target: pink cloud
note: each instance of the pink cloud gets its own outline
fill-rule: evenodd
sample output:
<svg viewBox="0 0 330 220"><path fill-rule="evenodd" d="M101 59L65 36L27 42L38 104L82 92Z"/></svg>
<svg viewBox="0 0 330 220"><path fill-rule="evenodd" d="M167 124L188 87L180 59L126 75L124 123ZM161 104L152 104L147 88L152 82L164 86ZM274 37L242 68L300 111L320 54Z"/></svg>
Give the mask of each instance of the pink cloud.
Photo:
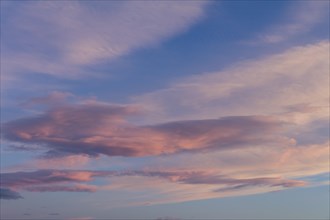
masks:
<svg viewBox="0 0 330 220"><path fill-rule="evenodd" d="M33 98L26 101L22 103L22 106L29 107L35 105L53 105L51 106L57 105L61 103L64 104L67 100L68 98L73 97L74 97L74 95L68 92L53 91L53 92L46 96L38 97Z"/></svg>
<svg viewBox="0 0 330 220"><path fill-rule="evenodd" d="M92 180L93 173L84 171L71 171L49 170L39 170L32 172L23 172L5 173L1 174L1 185L4 186L19 188L36 185L45 184L67 183L76 182L87 182Z"/></svg>
<svg viewBox="0 0 330 220"><path fill-rule="evenodd" d="M233 178L225 175L221 175L215 172L197 171L124 171L88 171L66 170L37 170L39 171L26 172L2 173L1 185L5 187L35 192L56 192L60 191L73 192L94 192L99 188L93 185L76 184L74 183L88 182L92 182L95 177L104 178L113 178L129 176L133 176L160 179L179 184L190 185L208 185L221 186L223 187L212 191L213 193L244 188L264 186L269 187L280 187L284 188L297 187L306 185L306 182L302 181L284 179L280 177L247 178Z"/></svg>
<svg viewBox="0 0 330 220"><path fill-rule="evenodd" d="M174 172L162 171L158 172L148 171L133 171L131 172L122 172L118 174L126 176L132 175L135 176L142 176L163 178L169 181L174 182L185 184L197 184L220 185L225 185L237 187L266 186L274 187L278 186L286 187L284 188L303 186L307 183L303 181L293 180L289 180L278 177L249 178L232 178L225 175L220 175L215 172L197 171L182 171Z"/></svg>
<svg viewBox="0 0 330 220"><path fill-rule="evenodd" d="M55 167L59 168L60 167L69 167L71 168L76 167L80 167L87 164L90 160L90 158L86 156L80 155L68 155L68 156L57 158L41 158L32 162L31 164L27 164L36 168L43 169L49 169Z"/></svg>
<svg viewBox="0 0 330 220"><path fill-rule="evenodd" d="M134 106L117 106L90 102L89 103L56 107L38 116L20 119L9 122L4 125L4 137L8 140L22 143L26 145L37 144L48 150L48 156L60 156L76 154L94 156L104 155L111 156L121 156L134 157L177 153L185 151L192 151L224 149L249 145L258 145L266 143L274 144L279 143L292 143L291 139L277 134L283 124L273 116L233 116L216 119L181 121L145 126L137 126L127 122L127 117L137 114L139 110Z"/></svg>
<svg viewBox="0 0 330 220"><path fill-rule="evenodd" d="M86 185L78 184L80 185L74 185L70 186L66 185L60 185L42 186L35 186L25 187L24 190L32 192L59 192L63 191L68 192L94 192L98 189L97 188L96 186Z"/></svg>
<svg viewBox="0 0 330 220"><path fill-rule="evenodd" d="M22 189L26 191L37 192L57 192L61 191L72 192L95 192L97 189L97 187L92 185L78 184L73 184L71 183L91 182L94 175L101 175L96 172L80 171L54 170L37 170L39 171L27 172L1 173L1 186L16 189Z"/></svg>

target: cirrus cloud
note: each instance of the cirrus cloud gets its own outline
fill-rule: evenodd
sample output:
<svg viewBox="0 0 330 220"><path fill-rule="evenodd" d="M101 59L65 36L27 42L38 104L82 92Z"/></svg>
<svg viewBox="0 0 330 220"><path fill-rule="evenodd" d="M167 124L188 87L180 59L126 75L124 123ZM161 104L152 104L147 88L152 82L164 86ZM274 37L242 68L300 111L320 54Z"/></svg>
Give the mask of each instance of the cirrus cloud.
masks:
<svg viewBox="0 0 330 220"><path fill-rule="evenodd" d="M319 111L310 112L311 121L317 118L324 118L328 119L329 105L329 47L330 45L328 41L321 41L316 43L290 48L283 52L276 54L266 56L258 59L241 62L216 72L206 73L184 78L179 81L174 82L166 88L158 90L145 94L134 97L133 101L142 105L148 110L148 116L147 121L158 122L162 122L170 120L184 120L214 118L223 116L240 115L270 115L279 114L287 112L289 107L305 105L312 107L320 108Z"/></svg>
<svg viewBox="0 0 330 220"><path fill-rule="evenodd" d="M180 2L129 2L97 1L92 4L84 1L71 1L59 2L54 1L50 2L9 2L4 7L10 8L11 13L7 13L2 16L2 26L5 31L3 39L5 64L2 71L6 78L23 72L35 72L63 77L68 77L86 75L86 71L82 67L86 65L93 65L108 61L128 54L138 49L158 44L170 38L187 30L203 17L208 1L198 1L187 4Z"/></svg>
<svg viewBox="0 0 330 220"><path fill-rule="evenodd" d="M100 186L80 184L75 183L92 182L96 177L107 178L130 177L154 178L178 184L191 185L208 185L221 186L223 187L212 191L217 192L239 189L242 188L257 187L259 186L288 188L293 187L297 187L306 185L306 182L302 181L284 179L280 177L249 178L247 179L234 178L214 172L206 171L134 171L92 171L85 170L80 171L76 170L36 170L38 171L25 172L2 173L1 185L10 188L8 189L4 189L2 194L3 198L19 198L19 194L11 190L12 189L19 189L32 192L56 192L60 191L71 192L95 192Z"/></svg>

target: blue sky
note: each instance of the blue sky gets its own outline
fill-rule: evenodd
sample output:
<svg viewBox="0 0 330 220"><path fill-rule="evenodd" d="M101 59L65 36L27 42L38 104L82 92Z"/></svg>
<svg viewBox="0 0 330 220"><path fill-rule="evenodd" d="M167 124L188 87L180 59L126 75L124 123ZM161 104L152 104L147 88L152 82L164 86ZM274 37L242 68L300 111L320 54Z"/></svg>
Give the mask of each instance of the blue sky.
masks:
<svg viewBox="0 0 330 220"><path fill-rule="evenodd" d="M329 219L329 1L77 1L11 1L3 0L1 6L1 217L5 219L98 219L102 218L125 219L289 219Z"/></svg>

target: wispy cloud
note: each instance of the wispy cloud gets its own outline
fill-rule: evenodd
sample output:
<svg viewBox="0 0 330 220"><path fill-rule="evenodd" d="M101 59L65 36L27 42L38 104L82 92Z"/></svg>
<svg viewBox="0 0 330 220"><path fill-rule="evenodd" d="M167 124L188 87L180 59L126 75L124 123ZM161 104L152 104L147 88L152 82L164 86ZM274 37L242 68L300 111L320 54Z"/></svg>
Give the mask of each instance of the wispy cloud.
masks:
<svg viewBox="0 0 330 220"><path fill-rule="evenodd" d="M228 185L234 187L245 187L262 185L266 185L272 187L276 186L289 187L304 186L306 182L300 181L290 180L286 180L277 177L265 178L238 179L228 177L223 175L218 175L211 172L150 172L143 171L145 172L132 172L122 173L125 175L138 175L150 177L158 177L168 179L169 181L187 184L199 184L222 185Z"/></svg>
<svg viewBox="0 0 330 220"><path fill-rule="evenodd" d="M329 105L329 87L328 83L329 79L329 42L322 41L317 43L308 45L290 48L283 52L254 60L250 60L238 63L221 71L200 74L192 77L188 77L172 83L168 87L135 97L133 101L142 105L149 111L147 120L152 121L159 121L191 119L195 119L216 118L221 116L238 115L272 115L287 112L289 106L301 106L302 104L313 107L320 107L319 111L310 112L311 117L327 117Z"/></svg>
<svg viewBox="0 0 330 220"><path fill-rule="evenodd" d="M53 216L57 216L61 214L57 213L49 213L48 215Z"/></svg>
<svg viewBox="0 0 330 220"><path fill-rule="evenodd" d="M269 177L257 178L241 179L233 178L213 172L197 171L115 171L94 171L60 170L37 170L39 171L26 172L2 173L1 185L15 189L21 189L32 192L56 192L60 191L71 192L94 192L101 187L100 186L77 184L73 184L71 183L91 182L96 177L108 178L127 177L138 177L162 179L169 182L188 185L213 185L221 188L211 191L215 193L218 192L238 189L243 188L248 188L258 186L277 187L286 188L302 186L306 184L304 181L292 180L283 179L279 177ZM5 198L9 198L9 193L12 198L18 198L19 194L8 189L4 189L3 196Z"/></svg>
<svg viewBox="0 0 330 220"><path fill-rule="evenodd" d="M66 103L68 98L73 97L74 97L74 95L68 92L52 91L49 95L45 96L32 98L27 101L23 102L21 105L24 107L29 107L37 105L48 105L52 106L53 105L57 105Z"/></svg>
<svg viewBox="0 0 330 220"><path fill-rule="evenodd" d="M95 192L97 189L97 187L95 186L79 184L74 184L76 185L65 186L60 185L46 186L33 186L25 187L24 190L32 192Z"/></svg>
<svg viewBox="0 0 330 220"><path fill-rule="evenodd" d="M244 62L222 71L194 76L175 82L168 88L136 97L134 101L135 105L118 105L91 101L69 104L64 99L74 96L70 93L54 92L48 96L31 99L24 106L46 105L50 108L37 115L25 117L5 123L3 127L3 135L7 140L20 143L26 150L32 145L45 150L47 158L51 158L47 164L37 163L23 168L34 168L38 171L2 173L1 185L7 188L1 193L9 198L21 198L14 190L37 192L94 192L100 190L113 190L142 192L147 186L149 191L142 198L124 198L117 203L125 204L141 204L147 201L151 204L253 194L309 185L297 178L327 172L329 165L328 136L320 138L320 127L311 125L322 122L322 128L328 128L328 80L329 75L328 42L319 43L290 49L282 53L257 60ZM149 156L148 161L137 169L133 161L129 170L109 171L109 160L114 156L121 156L130 159ZM107 169L97 170L79 170L82 165L93 159L102 155L106 155ZM43 170L57 165L59 163L75 166L78 170ZM111 182L106 185L94 185L95 178L102 178ZM301 143L301 135L313 137L311 142L307 144ZM138 116L141 123L133 123ZM75 65L82 65L78 58ZM82 164L76 161L83 159Z"/></svg>
<svg viewBox="0 0 330 220"><path fill-rule="evenodd" d="M324 184L325 180L315 183L305 182L298 179L327 172L329 166L328 135L320 131L328 128L328 72L328 42L320 42L315 44L290 49L282 53L257 60L244 62L222 71L190 77L174 83L169 88L157 91L135 98L135 104L119 105L91 100L70 103L57 101L65 99L65 93L54 93L50 96L33 99L30 104L46 104L49 108L39 114L7 122L3 125L4 138L22 144L26 150L31 145L38 145L47 152L44 158L51 158L50 164L25 164L24 170L33 169L38 171L5 173L6 177L2 185L7 188L40 192L66 191L71 192L92 192L101 190L145 192L143 198L137 197L123 198L112 203L134 205L148 203L152 204L253 194L309 185ZM121 156L119 160L128 162L127 170L118 169L109 171L109 160L113 161L114 156ZM43 170L62 162L68 164L72 164L79 170ZM91 167L87 164L96 157L105 162ZM96 178L101 178L110 183L103 185L93 185ZM140 164L127 160L137 160L139 157L149 157ZM76 163L79 159L84 159L84 163Z"/></svg>
<svg viewBox="0 0 330 220"><path fill-rule="evenodd" d="M312 176L316 174L327 172L329 164L328 151L328 142L322 145L302 146L254 146L248 149L229 149L225 151L194 154L181 154L168 156L161 158L150 159L148 163L139 170L134 169L134 164L131 169L121 170L111 170L107 169L97 170L39 170L28 172L10 172L1 174L1 186L15 190L35 192L56 192L60 191L71 192L93 192L97 191L130 192L144 192L145 198L141 199L137 196L132 196L118 200L118 204L112 203L120 207L124 203L128 205L142 205L141 201L147 201L152 204L202 199L253 194L318 184L325 184L321 182L307 181L296 180L308 176ZM98 178L104 179L101 185L93 181Z"/></svg>
<svg viewBox="0 0 330 220"><path fill-rule="evenodd" d="M2 173L1 176L1 185L7 187L18 189L24 189L25 191L36 192L57 192L61 191L68 192L94 192L97 190L97 186L82 184L75 184L79 183L91 181L93 176L96 175L91 172L80 171L76 171L46 170L38 170L40 171L30 172ZM5 192L4 190L4 194L9 194Z"/></svg>
<svg viewBox="0 0 330 220"><path fill-rule="evenodd" d="M287 20L279 22L282 23L271 27L264 33L260 35L258 40L268 43L278 43L289 39L305 33L311 31L313 27L319 24L323 23L325 28L330 24L324 22L329 22L329 1L315 0L317 1L306 1L294 2L294 3L284 16Z"/></svg>
<svg viewBox="0 0 330 220"><path fill-rule="evenodd" d="M187 4L180 2L141 2L137 1L123 2L94 2L92 6L89 2L77 1L53 2L12 2L6 7L11 7L11 13L3 16L2 29L5 30L3 40L5 65L2 69L3 75L10 75L24 71L42 73L65 77L86 73L81 66L105 62L130 53L136 49L154 45L185 31L203 17L205 5L209 4L205 1L191 2Z"/></svg>

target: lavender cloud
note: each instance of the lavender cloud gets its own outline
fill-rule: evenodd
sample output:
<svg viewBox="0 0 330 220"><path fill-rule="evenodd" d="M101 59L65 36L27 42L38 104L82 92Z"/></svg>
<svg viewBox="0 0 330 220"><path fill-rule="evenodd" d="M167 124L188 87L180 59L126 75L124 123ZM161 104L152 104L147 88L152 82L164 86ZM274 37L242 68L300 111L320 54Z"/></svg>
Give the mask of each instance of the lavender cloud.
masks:
<svg viewBox="0 0 330 220"><path fill-rule="evenodd" d="M11 9L11 13L3 17L3 29L6 30L4 40L5 50L7 55L4 70L4 75L14 75L22 71L43 73L66 77L79 74L81 76L84 71L83 66L87 64L92 65L101 63L105 60L113 59L128 54L134 50L163 42L169 38L185 31L199 21L204 14L204 9L207 4L207 1L193 2L189 4L161 2L95 2L92 7L87 2L73 1L66 2L31 2L27 4L23 2L12 2L7 4ZM99 8L99 13L95 13L95 7ZM44 55L47 50L47 56Z"/></svg>
<svg viewBox="0 0 330 220"><path fill-rule="evenodd" d="M59 185L54 185L52 186L35 186L25 187L24 190L32 192L95 192L97 189L98 188L94 186L84 185L72 185L68 186L64 185L65 186Z"/></svg>
<svg viewBox="0 0 330 220"><path fill-rule="evenodd" d="M173 182L176 182L186 184L192 184L221 185L226 185L239 188L242 187L257 186L264 185L272 187L279 186L287 188L291 187L304 186L306 183L303 181L293 180L289 180L283 179L279 177L251 178L241 179L243 178L231 178L225 175L220 175L216 173L201 171L197 171L162 172L134 171L132 172L124 172L119 175L132 175L163 178Z"/></svg>
<svg viewBox="0 0 330 220"><path fill-rule="evenodd" d="M221 192L228 189L233 190L243 188L263 186L272 187L279 187L286 188L304 186L307 182L295 180L289 180L278 177L250 178L245 179L239 178L233 178L213 172L197 171L125 171L89 171L67 170L36 170L38 171L26 172L2 173L1 185L6 187L34 192L57 192L61 191L70 192L94 192L99 188L93 185L76 184L76 183L87 182L92 182L96 178L112 178L136 176L139 177L162 179L174 183L192 185L213 185L226 186L214 191L215 192ZM7 188L7 191L4 191L4 195L8 195L10 191L17 199L19 195Z"/></svg>
<svg viewBox="0 0 330 220"><path fill-rule="evenodd" d="M38 171L28 172L2 173L0 182L2 186L18 189L22 189L26 191L35 192L58 192L62 191L69 192L95 192L97 189L97 187L92 185L78 184L75 183L79 183L91 181L93 176L97 175L97 172L77 171L46 170L36 170Z"/></svg>
<svg viewBox="0 0 330 220"><path fill-rule="evenodd" d="M306 33L310 31L319 24L329 25L329 22L326 23L327 20L326 17L329 17L329 12L327 9L329 6L329 2L325 1L302 1L292 7L287 11L284 12L284 17L287 17L288 22L283 22L274 26L269 27L265 32L259 35L258 42L263 41L266 43L277 43L288 40L295 37Z"/></svg>
<svg viewBox="0 0 330 220"><path fill-rule="evenodd" d="M265 56L258 59L239 62L220 71L202 73L198 75L191 76L173 81L168 87L137 96L133 100L148 109L148 117L146 121L163 123L169 120L184 120L213 118L222 116L239 115L276 115L288 111L288 107L292 106L307 105L311 107L324 107L319 111L309 112L307 115L311 120L323 117L328 119L329 105L329 82L329 41L320 41L313 44L308 44L290 48L280 53ZM299 119L304 117L295 114L290 120L296 123Z"/></svg>
<svg viewBox="0 0 330 220"><path fill-rule="evenodd" d="M240 146L253 145L259 145L263 143L277 144L288 143L293 140L287 137L279 135L278 131L283 127L282 122L271 116L238 116L224 117L217 119L179 121L160 124L139 126L128 122L127 118L136 114L139 110L133 106L120 106L95 103L88 103L55 107L37 116L19 119L3 124L4 136L7 140L21 143L26 145L31 144L38 145L48 150L47 155L52 157L73 154L82 154L92 156L97 156L101 155L133 157L168 154L190 151L226 149Z"/></svg>
<svg viewBox="0 0 330 220"><path fill-rule="evenodd" d="M7 187L22 187L34 185L45 184L63 183L78 182L86 182L91 180L93 173L89 172L69 171L44 170L37 170L39 171L28 172L1 173L1 185Z"/></svg>
<svg viewBox="0 0 330 220"><path fill-rule="evenodd" d="M67 92L54 91L49 94L50 95L38 97L32 98L22 103L21 106L26 107L30 107L36 105L48 105L55 106L60 104L64 104L67 100L68 98L73 97L74 97L74 95L68 92Z"/></svg>

